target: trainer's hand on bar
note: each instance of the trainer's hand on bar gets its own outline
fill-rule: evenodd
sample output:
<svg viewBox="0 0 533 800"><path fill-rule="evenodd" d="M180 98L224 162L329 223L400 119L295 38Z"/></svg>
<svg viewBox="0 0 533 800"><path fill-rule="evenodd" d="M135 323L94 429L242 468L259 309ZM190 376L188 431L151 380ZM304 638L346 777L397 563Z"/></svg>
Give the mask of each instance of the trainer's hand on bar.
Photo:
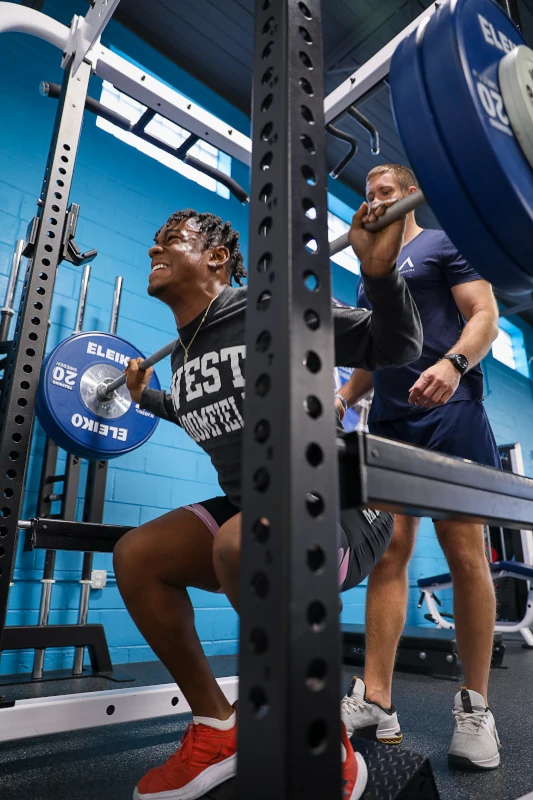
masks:
<svg viewBox="0 0 533 800"><path fill-rule="evenodd" d="M139 357L135 359L131 359L124 371L126 375L126 385L134 402L140 403L141 397L144 390L148 385L154 371L153 366L144 371L139 369L139 365L142 363L143 359Z"/></svg>
<svg viewBox="0 0 533 800"><path fill-rule="evenodd" d="M371 233L364 228L365 224L375 222L384 214L387 208L397 202L397 197L383 201L374 202L369 206L365 201L354 216L348 236L349 242L360 261L362 272L371 277L382 277L391 272L398 258L402 247L406 221L405 217L390 224L382 230L376 233Z"/></svg>

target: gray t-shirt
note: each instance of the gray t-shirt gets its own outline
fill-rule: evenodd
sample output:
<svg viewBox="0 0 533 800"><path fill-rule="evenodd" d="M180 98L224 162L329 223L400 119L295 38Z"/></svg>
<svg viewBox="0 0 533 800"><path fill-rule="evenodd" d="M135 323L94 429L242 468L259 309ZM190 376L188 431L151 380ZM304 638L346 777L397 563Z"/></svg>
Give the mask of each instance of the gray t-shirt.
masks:
<svg viewBox="0 0 533 800"><path fill-rule="evenodd" d="M227 287L215 300L191 347L188 361L184 368L184 350L178 345L171 354L172 375L171 393L145 388L141 398L141 407L164 419L177 423L194 439L210 457L223 491L236 506L241 507L241 473L245 356L245 319L247 288ZM395 268L390 275L380 278L364 278L365 292L372 305L372 311L333 305L335 365L361 368L372 371L393 365L400 366L415 360L421 355L422 331L418 312L405 283ZM178 331L182 340L186 345L198 329L203 313Z"/></svg>

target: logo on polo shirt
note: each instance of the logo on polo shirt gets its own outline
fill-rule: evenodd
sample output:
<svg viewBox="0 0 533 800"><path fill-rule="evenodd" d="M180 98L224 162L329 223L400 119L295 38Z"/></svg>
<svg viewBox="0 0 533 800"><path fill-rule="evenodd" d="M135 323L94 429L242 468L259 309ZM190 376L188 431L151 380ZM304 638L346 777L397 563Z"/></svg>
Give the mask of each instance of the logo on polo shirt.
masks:
<svg viewBox="0 0 533 800"><path fill-rule="evenodd" d="M410 257L408 257L398 268L398 272L403 272L403 274L414 272L414 265Z"/></svg>

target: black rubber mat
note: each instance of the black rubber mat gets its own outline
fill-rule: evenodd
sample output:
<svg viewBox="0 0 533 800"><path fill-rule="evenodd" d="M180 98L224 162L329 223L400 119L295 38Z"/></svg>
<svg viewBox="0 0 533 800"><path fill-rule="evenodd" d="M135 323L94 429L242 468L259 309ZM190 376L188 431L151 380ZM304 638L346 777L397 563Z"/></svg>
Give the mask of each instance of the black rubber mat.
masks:
<svg viewBox="0 0 533 800"><path fill-rule="evenodd" d="M490 704L495 715L502 744L502 764L498 770L482 773L466 773L448 770L447 751L453 730L452 703L460 683L401 673L395 676L394 701L398 708L404 737L402 748L429 757L441 799L448 800L513 800L533 790L533 729L529 716L533 683L533 651L522 650L520 640L508 638L505 662L507 669L492 670ZM130 800L136 781L151 767L161 763L173 752L189 717L178 716L158 721L145 721L1 744L0 749L0 800ZM62 684L54 682L31 686L13 687L12 697L45 696L87 689L86 682L95 690L111 687L90 679ZM168 673L158 664L121 666L137 676L138 683L147 685L168 682ZM218 676L235 674L236 658L219 658L211 660ZM343 674L344 687L348 688L352 670L344 669Z"/></svg>

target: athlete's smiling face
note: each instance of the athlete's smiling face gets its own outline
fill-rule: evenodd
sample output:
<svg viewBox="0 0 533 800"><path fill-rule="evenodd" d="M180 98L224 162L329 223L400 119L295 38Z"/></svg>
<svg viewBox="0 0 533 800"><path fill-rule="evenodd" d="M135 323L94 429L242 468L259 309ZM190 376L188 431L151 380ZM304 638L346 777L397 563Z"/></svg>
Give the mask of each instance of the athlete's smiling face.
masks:
<svg viewBox="0 0 533 800"><path fill-rule="evenodd" d="M169 293L173 294L181 291L188 285L202 283L209 268L209 264L212 259L213 249L205 247L205 236L197 229L194 218L164 225L158 233L154 244L149 250L149 255L151 259L151 270L149 278L148 293L153 296L158 296L164 300L164 295Z"/></svg>

